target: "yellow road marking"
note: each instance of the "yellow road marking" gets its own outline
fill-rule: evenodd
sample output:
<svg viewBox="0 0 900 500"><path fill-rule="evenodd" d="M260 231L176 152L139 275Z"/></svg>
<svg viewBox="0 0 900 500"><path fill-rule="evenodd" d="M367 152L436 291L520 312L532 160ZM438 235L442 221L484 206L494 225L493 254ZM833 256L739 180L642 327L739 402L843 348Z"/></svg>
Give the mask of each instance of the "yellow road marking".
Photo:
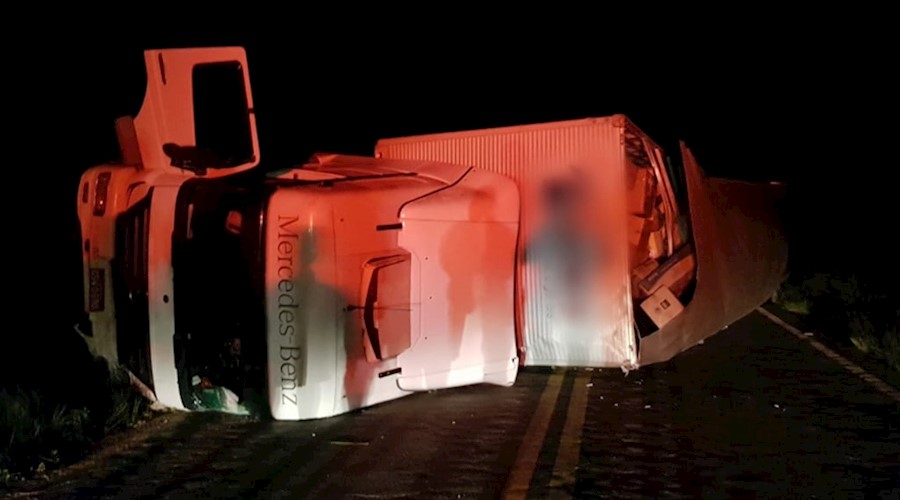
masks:
<svg viewBox="0 0 900 500"><path fill-rule="evenodd" d="M558 397L564 376L564 373L554 373L549 378L519 449L516 460L506 484L503 495L504 499L521 499L526 498L529 487L546 434Z"/></svg>
<svg viewBox="0 0 900 500"><path fill-rule="evenodd" d="M591 379L592 372L582 370L575 380L568 408L567 415L561 438L550 484L551 489L568 486L574 486L581 447L581 440L588 398L588 384Z"/></svg>

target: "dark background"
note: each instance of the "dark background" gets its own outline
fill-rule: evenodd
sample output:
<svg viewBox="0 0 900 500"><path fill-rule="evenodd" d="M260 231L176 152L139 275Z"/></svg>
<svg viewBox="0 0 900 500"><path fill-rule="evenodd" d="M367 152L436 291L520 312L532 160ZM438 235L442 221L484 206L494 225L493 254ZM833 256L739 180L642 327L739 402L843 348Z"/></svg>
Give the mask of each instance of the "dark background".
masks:
<svg viewBox="0 0 900 500"><path fill-rule="evenodd" d="M842 12L802 14L788 20L784 12L702 12L692 26L669 18L659 27L648 23L644 13L585 12L559 18L540 11L508 13L489 19L482 12L462 13L437 6L433 12L400 12L390 23L351 8L331 14L286 12L267 21L237 9L226 19L184 19L180 12L159 7L159 19L139 28L133 24L144 15L54 11L55 23L36 23L9 46L6 75L14 90L8 90L6 218L7 302L11 318L4 367L14 380L25 376L14 367L25 359L36 370L50 370L59 357L55 339L67 334L79 308L80 272L75 207L79 175L88 167L117 158L114 118L139 111L145 84L142 51L149 48L243 44L247 49L264 166L277 167L301 163L315 150L371 155L377 138L625 113L676 159L678 139L686 140L709 175L787 182L789 193L784 209L791 237L793 269L856 269L877 280L894 276L894 140L897 78L891 75L888 32L878 25L878 15L859 19ZM19 353L36 348L48 357L40 368Z"/></svg>

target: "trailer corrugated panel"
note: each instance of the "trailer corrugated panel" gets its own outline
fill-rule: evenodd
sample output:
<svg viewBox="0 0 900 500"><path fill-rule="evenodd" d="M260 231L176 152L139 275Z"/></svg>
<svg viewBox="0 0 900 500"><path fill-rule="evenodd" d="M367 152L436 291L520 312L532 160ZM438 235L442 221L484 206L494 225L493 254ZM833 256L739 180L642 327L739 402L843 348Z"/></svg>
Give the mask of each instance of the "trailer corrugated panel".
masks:
<svg viewBox="0 0 900 500"><path fill-rule="evenodd" d="M391 159L417 159L469 165L506 175L514 179L520 188L522 212L518 250L517 317L520 351L526 365L610 366L633 365L636 361L636 343L633 330L627 262L623 190L625 157L622 142L622 131L626 118L618 116L381 140L376 147L376 157Z"/></svg>

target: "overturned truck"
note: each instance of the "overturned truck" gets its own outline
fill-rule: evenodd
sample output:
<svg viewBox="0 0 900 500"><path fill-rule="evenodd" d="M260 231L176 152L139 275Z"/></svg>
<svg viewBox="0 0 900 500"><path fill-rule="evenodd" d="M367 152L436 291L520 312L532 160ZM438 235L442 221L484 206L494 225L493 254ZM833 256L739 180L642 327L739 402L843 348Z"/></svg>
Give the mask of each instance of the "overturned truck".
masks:
<svg viewBox="0 0 900 500"><path fill-rule="evenodd" d="M653 142L623 116L379 141L374 158L316 154L305 166L278 169L262 168L245 53L240 47L146 51L147 92L139 114L117 121L122 161L89 169L83 176L77 203L83 242L85 304L97 352L114 362L124 364L166 405L178 408L252 411L255 404L282 421L326 417L421 391L481 383L513 385L520 365L637 366L665 360L721 329L765 300L782 277L786 252L771 200L773 186L707 179L685 149L684 170L672 166Z"/></svg>

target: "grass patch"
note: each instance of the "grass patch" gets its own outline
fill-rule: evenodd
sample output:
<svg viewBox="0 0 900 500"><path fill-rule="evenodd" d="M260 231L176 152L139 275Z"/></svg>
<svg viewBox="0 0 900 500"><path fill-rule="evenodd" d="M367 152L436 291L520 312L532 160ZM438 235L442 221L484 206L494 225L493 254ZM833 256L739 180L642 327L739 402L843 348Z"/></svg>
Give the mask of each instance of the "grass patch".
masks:
<svg viewBox="0 0 900 500"><path fill-rule="evenodd" d="M81 393L62 397L43 390L18 386L0 390L0 485L8 485L18 480L44 476L51 470L77 461L90 451L95 444L107 434L133 426L149 417L149 403L131 387L127 373L120 369L111 369L105 361L96 358L80 388Z"/></svg>
<svg viewBox="0 0 900 500"><path fill-rule="evenodd" d="M852 343L858 350L882 359L894 369L900 372L900 296L887 284L853 274L814 273L806 275L790 277L781 287L775 297L775 302L791 312L807 316L810 326L824 334Z"/></svg>

